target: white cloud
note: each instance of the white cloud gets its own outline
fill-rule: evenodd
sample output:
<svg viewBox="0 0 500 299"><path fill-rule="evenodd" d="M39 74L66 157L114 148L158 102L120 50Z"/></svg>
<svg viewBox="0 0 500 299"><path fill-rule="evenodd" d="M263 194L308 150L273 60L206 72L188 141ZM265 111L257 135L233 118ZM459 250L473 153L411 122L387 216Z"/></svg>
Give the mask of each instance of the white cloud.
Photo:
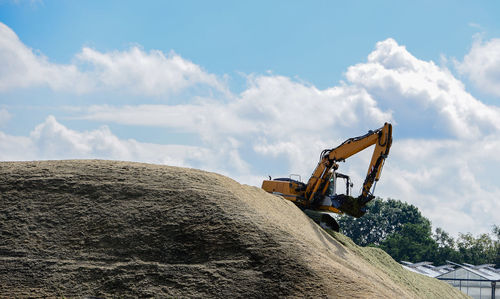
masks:
<svg viewBox="0 0 500 299"><path fill-rule="evenodd" d="M472 22L469 22L468 25L473 28L480 29L482 29L482 26L480 24Z"/></svg>
<svg viewBox="0 0 500 299"><path fill-rule="evenodd" d="M212 87L220 91L225 91L225 86L218 79L215 75L206 73L197 65L184 59L172 51L167 57L163 52L156 50L150 51L149 54L137 47L133 47L127 51L122 52L116 51L108 53L102 53L89 48L83 48L82 52L76 56L79 62L85 63L91 65L91 70L84 73L96 79L95 85L101 88L108 88L115 89L124 88L139 94L154 95L159 95L177 92L193 86L201 84Z"/></svg>
<svg viewBox="0 0 500 299"><path fill-rule="evenodd" d="M0 92L12 89L46 86L53 90L80 93L93 92L101 90L110 90L125 91L150 96L167 95L185 90L192 87L202 86L208 89L224 93L228 92L225 84L214 75L206 72L197 65L172 52L167 55L157 50L146 52L137 47L133 47L126 51L117 51L105 53L86 47L76 56L73 63L65 65L52 63L44 56L37 53L23 44L12 30L4 24L0 23L0 78Z"/></svg>
<svg viewBox="0 0 500 299"><path fill-rule="evenodd" d="M347 136L354 136L379 127L386 121L391 120L391 113L382 111L377 106L375 101L363 90L346 86L320 90L312 86L307 86L285 77L275 76L249 77L249 87L238 97L228 102L222 101L206 100L191 104L177 105L148 105L117 107L109 106L91 106L82 119L134 125L156 126L174 128L180 131L198 134L205 143L215 147L229 137L233 138L259 154L284 155L289 159L289 170L309 172L313 164L308 157L317 157L323 148L332 147L342 141Z"/></svg>
<svg viewBox="0 0 500 299"><path fill-rule="evenodd" d="M33 160L40 159L35 150L30 139L28 137L20 136L14 136L8 135L1 131L0 132L0 160L5 161Z"/></svg>
<svg viewBox="0 0 500 299"><path fill-rule="evenodd" d="M0 91L4 91L13 88L24 88L34 86L44 85L56 90L67 89L73 89L78 92L88 89L90 84L89 80L84 74L80 73L75 65L58 65L50 63L45 56L34 54L32 50L25 46L11 29L4 24L0 22L0 66Z"/></svg>
<svg viewBox="0 0 500 299"><path fill-rule="evenodd" d="M26 137L8 135L0 131L0 160L7 161L56 159L91 159L96 158L103 159L133 161L163 164L174 166L193 167L226 174L236 173L244 177L252 177L248 172L248 164L241 159L238 151L239 143L235 140L229 139L222 143L216 148L208 148L196 146L178 145L165 145L146 143L142 143L132 139L123 140L116 136L105 126L96 130L81 132L69 129L57 121L54 116L49 116L44 122L36 126L32 132Z"/></svg>
<svg viewBox="0 0 500 299"><path fill-rule="evenodd" d="M4 125L6 123L10 120L12 116L10 114L6 109L2 108L0 108L0 126Z"/></svg>
<svg viewBox="0 0 500 299"><path fill-rule="evenodd" d="M476 40L468 54L465 56L462 62L456 62L456 66L459 72L468 76L472 83L476 86L483 92L496 96L500 96L500 38L494 38L484 42L480 39Z"/></svg>
<svg viewBox="0 0 500 299"><path fill-rule="evenodd" d="M450 136L461 138L473 138L478 135L486 134L500 130L500 108L492 106L488 106L476 99L466 91L462 82L457 79L446 69L438 66L431 61L427 62L418 59L408 52L404 46L400 46L392 39L388 39L382 42L377 43L376 49L368 56L368 62L349 67L346 76L349 82L364 89L375 98L378 104L383 107L390 107L393 111L396 122L405 127L411 127L415 130L432 130Z"/></svg>
<svg viewBox="0 0 500 299"><path fill-rule="evenodd" d="M500 190L495 173L500 160L493 152L500 150L500 134L479 138L471 142L467 140L423 140L407 139L395 141L385 168L379 191L385 196L396 198L403 198L420 208L426 216L432 220L434 227L444 227L448 231L454 234L470 231L479 232L490 232L492 223L500 224L500 218L496 212L500 207Z"/></svg>
<svg viewBox="0 0 500 299"><path fill-rule="evenodd" d="M186 146L168 145L161 146L153 144L140 143L134 140L121 140L111 133L109 129L105 127L92 131L80 132L68 129L57 121L53 116L49 116L44 122L40 124L26 137L11 136L0 132L0 160L7 160L65 159L96 158L119 160L131 160L157 163L161 164L167 162L179 166L189 165L186 161L190 153L204 151L204 149ZM24 151L19 151L20 147Z"/></svg>

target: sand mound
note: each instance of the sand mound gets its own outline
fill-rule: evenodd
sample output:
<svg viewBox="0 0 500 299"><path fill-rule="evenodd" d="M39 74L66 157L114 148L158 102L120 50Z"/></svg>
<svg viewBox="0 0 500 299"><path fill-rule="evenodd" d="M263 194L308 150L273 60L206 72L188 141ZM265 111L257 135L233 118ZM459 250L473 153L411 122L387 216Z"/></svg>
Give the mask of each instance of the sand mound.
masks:
<svg viewBox="0 0 500 299"><path fill-rule="evenodd" d="M48 162L0 162L0 297L51 296L80 297L90 296L107 297L240 297L375 297L398 298L425 297L458 298L463 295L446 284L405 270L381 250L359 247L340 234L329 235L308 218L290 202L253 187L242 185L224 176L197 170L136 163L101 161L52 161Z"/></svg>

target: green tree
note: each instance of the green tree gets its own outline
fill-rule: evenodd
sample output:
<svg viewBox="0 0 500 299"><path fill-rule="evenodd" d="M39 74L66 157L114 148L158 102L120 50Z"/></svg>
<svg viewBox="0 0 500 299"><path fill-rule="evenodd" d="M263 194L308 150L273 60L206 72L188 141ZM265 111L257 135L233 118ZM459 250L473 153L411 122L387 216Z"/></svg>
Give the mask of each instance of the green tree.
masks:
<svg viewBox="0 0 500 299"><path fill-rule="evenodd" d="M494 225L493 228L493 234L496 239L495 242L496 251L495 255L494 262L495 263L497 268L500 267L500 226Z"/></svg>
<svg viewBox="0 0 500 299"><path fill-rule="evenodd" d="M413 262L430 261L437 265L445 264L447 260L462 263L468 263L477 265L492 263L500 267L500 226L493 225L493 238L488 234L483 234L476 237L469 233L460 235L456 240L441 228L437 228L433 235L430 221L422 215L417 207L401 201L392 199L384 200L377 198L367 205L367 213L362 217L357 219L350 216L342 215L338 220L342 232L360 246L376 246L381 248L398 261L405 260Z"/></svg>
<svg viewBox="0 0 500 299"><path fill-rule="evenodd" d="M494 225L493 226L493 234L496 238L496 241L499 242L500 240L500 226Z"/></svg>
<svg viewBox="0 0 500 299"><path fill-rule="evenodd" d="M362 217L356 218L346 215L340 216L338 220L342 233L351 238L357 244L361 246L374 245L378 245L390 235L397 232L401 231L405 224L424 224L429 222L426 218L422 216L419 210L414 206L399 200L392 199L384 200L380 198L376 198L367 205L367 213Z"/></svg>
<svg viewBox="0 0 500 299"><path fill-rule="evenodd" d="M401 230L398 233L394 233L387 237L387 239L382 242L379 247L385 251L398 262L403 260L415 262L416 261L432 261L438 248L437 242L432 237L430 221L425 221L427 222L417 224L409 223L403 225Z"/></svg>
<svg viewBox="0 0 500 299"><path fill-rule="evenodd" d="M439 265L445 264L447 260L448 261L456 261L456 262L460 261L460 256L458 252L455 248L456 247L455 240L447 232L440 228L436 228L435 233L432 237L436 242L438 247L436 251L432 260L434 264Z"/></svg>
<svg viewBox="0 0 500 299"><path fill-rule="evenodd" d="M472 234L469 233L465 234L460 234L457 240L457 245L458 251L460 255L460 262L463 262L477 265L482 264L499 264L498 255L499 248L498 239L496 241L491 238L489 234L481 234L476 239ZM498 227L494 227L494 232L494 233L498 233L495 230Z"/></svg>

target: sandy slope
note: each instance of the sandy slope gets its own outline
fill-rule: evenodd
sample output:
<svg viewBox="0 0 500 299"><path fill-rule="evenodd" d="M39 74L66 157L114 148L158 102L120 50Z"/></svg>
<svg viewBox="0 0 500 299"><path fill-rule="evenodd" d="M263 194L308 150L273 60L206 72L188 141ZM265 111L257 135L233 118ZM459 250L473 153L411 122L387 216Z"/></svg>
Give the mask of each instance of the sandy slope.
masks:
<svg viewBox="0 0 500 299"><path fill-rule="evenodd" d="M339 234L330 235L317 226L290 202L253 187L242 185L224 176L197 170L137 163L85 160L84 161L0 162L0 296L63 296L178 297L281 297L342 298L365 297L406 298L419 297L459 298L463 295L444 283L406 271L381 250L357 247L347 238Z"/></svg>

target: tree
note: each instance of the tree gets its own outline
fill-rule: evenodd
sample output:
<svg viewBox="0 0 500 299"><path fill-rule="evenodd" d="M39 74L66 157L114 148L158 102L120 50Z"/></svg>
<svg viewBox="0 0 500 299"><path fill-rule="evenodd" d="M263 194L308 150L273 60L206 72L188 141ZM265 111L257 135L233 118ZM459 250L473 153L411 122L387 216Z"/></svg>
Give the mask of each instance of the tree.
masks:
<svg viewBox="0 0 500 299"><path fill-rule="evenodd" d="M457 240L457 245L458 251L460 255L460 262L463 262L477 265L482 264L487 264L491 263L499 265L498 254L499 249L498 238L496 242L487 234L482 234L475 238L472 234L468 233L466 234L460 234ZM494 228L494 233L497 233Z"/></svg>
<svg viewBox="0 0 500 299"><path fill-rule="evenodd" d="M493 228L493 233L496 239L495 242L496 251L494 259L494 263L495 263L497 268L500 267L500 226L494 225Z"/></svg>
<svg viewBox="0 0 500 299"><path fill-rule="evenodd" d="M433 236L433 238L437 243L439 247L444 248L446 247L453 248L455 247L455 242L453 238L445 231L441 228L437 227L439 228L436 228L435 233Z"/></svg>
<svg viewBox="0 0 500 299"><path fill-rule="evenodd" d="M440 228L436 228L435 233L432 237L437 243L438 247L432 260L436 265L440 265L444 264L448 261L456 261L456 262L460 261L460 256L458 252L455 248L456 247L455 240L447 232Z"/></svg>
<svg viewBox="0 0 500 299"><path fill-rule="evenodd" d="M427 222L414 224L415 223L408 223L404 224L399 232L391 234L386 240L382 241L379 247L385 251L397 261L432 261L438 248L437 242L431 237L431 226L429 221L425 221Z"/></svg>
<svg viewBox="0 0 500 299"><path fill-rule="evenodd" d="M493 234L496 238L497 242L499 242L500 240L500 226L494 225L493 226Z"/></svg>
<svg viewBox="0 0 500 299"><path fill-rule="evenodd" d="M399 200L389 199L385 201L380 198L376 198L366 206L367 210L366 214L362 217L357 219L353 217L345 215L339 217L338 222L341 228L343 234L351 238L357 244L361 246L366 246L370 244L378 245L390 235L401 230L405 224L424 224L429 221L421 215L420 211L414 206Z"/></svg>
<svg viewBox="0 0 500 299"><path fill-rule="evenodd" d="M401 201L392 199L384 200L378 198L367 204L367 213L362 217L357 219L350 216L342 215L338 220L342 232L360 246L375 246L383 249L397 261L405 260L413 262L429 261L437 265L445 264L447 260L461 263L480 264L487 264L492 263L500 267L500 226L493 225L493 240L488 233L480 235L476 238L470 233L462 234L455 240L443 229L437 228L433 235L430 221L422 215L416 207Z"/></svg>

